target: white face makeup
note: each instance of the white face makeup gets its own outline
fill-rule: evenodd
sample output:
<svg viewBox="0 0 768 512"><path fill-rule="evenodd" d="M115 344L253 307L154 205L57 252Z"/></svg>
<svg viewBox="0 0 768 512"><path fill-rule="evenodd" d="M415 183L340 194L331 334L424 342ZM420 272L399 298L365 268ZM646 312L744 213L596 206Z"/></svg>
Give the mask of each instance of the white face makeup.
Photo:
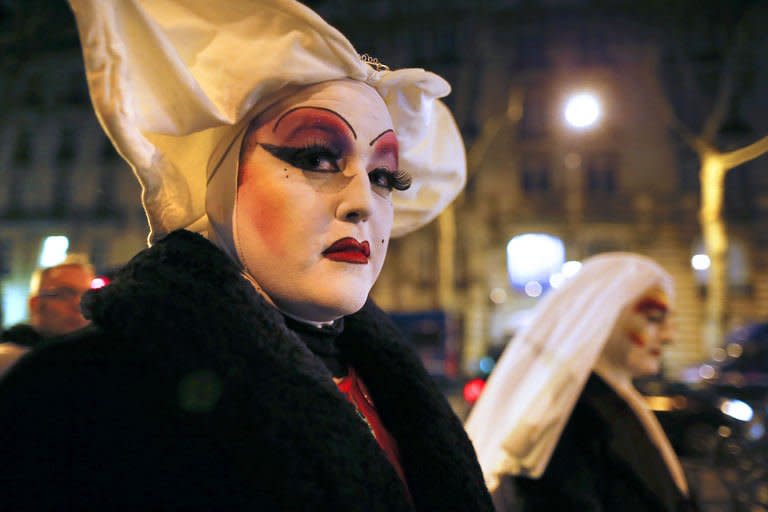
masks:
<svg viewBox="0 0 768 512"><path fill-rule="evenodd" d="M383 266L393 221L392 193L394 189L407 187L410 178L398 171L398 145L389 113L382 99L370 86L351 80L339 80L311 86L271 108L255 122L244 140L241 152L237 197L235 211L235 242L240 260L268 298L282 311L306 320L328 321L360 310Z"/></svg>
<svg viewBox="0 0 768 512"><path fill-rule="evenodd" d="M672 340L673 330L669 317L669 299L665 292L655 287L649 290L625 309L614 331L614 336L619 338L611 342L618 353L624 353L626 358L623 362L632 378L656 374L660 369L662 348Z"/></svg>

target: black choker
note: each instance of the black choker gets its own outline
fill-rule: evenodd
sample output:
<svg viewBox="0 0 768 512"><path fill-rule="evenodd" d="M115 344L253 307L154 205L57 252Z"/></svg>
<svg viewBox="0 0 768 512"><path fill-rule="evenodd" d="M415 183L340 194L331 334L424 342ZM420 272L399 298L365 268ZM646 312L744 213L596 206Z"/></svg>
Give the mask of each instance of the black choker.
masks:
<svg viewBox="0 0 768 512"><path fill-rule="evenodd" d="M342 360L340 352L336 344L336 338L343 332L344 326L343 318L338 319L330 324L318 325L305 323L290 317L283 314L287 327L291 330L296 333L305 344L316 356L322 360L334 377L344 377L347 373L347 367Z"/></svg>

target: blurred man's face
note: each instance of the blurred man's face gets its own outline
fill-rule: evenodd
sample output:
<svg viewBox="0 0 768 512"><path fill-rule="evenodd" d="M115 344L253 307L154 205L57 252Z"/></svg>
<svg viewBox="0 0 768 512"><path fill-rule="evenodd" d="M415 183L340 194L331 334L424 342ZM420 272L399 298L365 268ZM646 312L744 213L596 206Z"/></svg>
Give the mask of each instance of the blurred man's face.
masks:
<svg viewBox="0 0 768 512"><path fill-rule="evenodd" d="M56 336L69 333L85 326L89 323L82 315L80 311L80 300L83 294L90 289L94 275L84 267L77 265L66 265L49 270L42 278L38 295L30 299L31 325L44 337Z"/></svg>

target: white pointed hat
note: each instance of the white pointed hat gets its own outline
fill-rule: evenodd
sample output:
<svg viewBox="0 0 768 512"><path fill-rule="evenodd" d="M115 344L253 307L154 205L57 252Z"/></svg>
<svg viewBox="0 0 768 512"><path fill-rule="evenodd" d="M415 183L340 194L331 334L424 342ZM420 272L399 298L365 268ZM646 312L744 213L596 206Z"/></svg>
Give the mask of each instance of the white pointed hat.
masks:
<svg viewBox="0 0 768 512"><path fill-rule="evenodd" d="M131 166L142 187L142 202L149 222L151 243L175 229L184 228L205 233L209 229L206 213L206 183L217 162L211 162L215 149L233 139L246 121L297 87L343 78L363 81L378 90L388 108L399 140L401 166L414 178L411 189L392 195L396 213L392 236L401 236L431 221L455 198L465 184L466 164L462 138L448 109L438 99L451 92L447 81L432 73L416 68L391 71L374 60L361 58L348 39L306 6L291 0L70 0L78 25L89 89L96 114L116 149Z"/></svg>

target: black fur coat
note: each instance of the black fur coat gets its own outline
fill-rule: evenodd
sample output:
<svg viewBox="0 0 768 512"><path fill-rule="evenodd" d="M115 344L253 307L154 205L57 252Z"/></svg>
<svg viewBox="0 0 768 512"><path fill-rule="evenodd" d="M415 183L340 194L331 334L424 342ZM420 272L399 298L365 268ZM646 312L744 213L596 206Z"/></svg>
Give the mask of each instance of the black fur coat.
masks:
<svg viewBox="0 0 768 512"><path fill-rule="evenodd" d="M367 511L469 511L493 509L471 446L461 424L385 314L369 301L359 313L346 318L345 329L338 342L344 358L350 361L367 386L383 422L397 441L413 504L408 502L402 483L354 409L337 390L326 368L285 325L281 316L258 295L224 254L200 236L180 230L134 257L107 288L87 294L82 307L94 324L76 334L47 344L25 357L0 383L0 459L3 469L2 509L211 509Z"/></svg>

